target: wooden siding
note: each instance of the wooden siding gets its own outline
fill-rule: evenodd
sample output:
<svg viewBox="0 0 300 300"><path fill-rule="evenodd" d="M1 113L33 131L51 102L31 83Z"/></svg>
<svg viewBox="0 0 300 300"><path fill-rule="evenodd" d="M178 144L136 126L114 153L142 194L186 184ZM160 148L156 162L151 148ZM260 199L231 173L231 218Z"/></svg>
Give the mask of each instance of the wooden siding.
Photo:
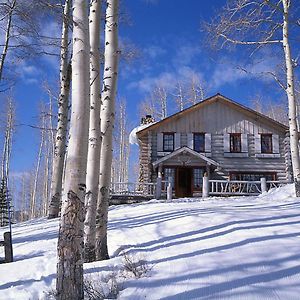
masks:
<svg viewBox="0 0 300 300"><path fill-rule="evenodd" d="M151 166L152 163L162 157L157 154L157 133L172 132L180 133L180 146L188 146L188 134L195 132L200 132L211 133L211 154L210 158L221 164L221 168L212 172L212 179L228 178L230 172L276 172L278 180L287 180L287 171L290 167L289 157L286 153L288 145L286 141L285 132L283 128L259 118L255 118L241 110L238 110L222 102L215 102L198 110L191 111L188 115L176 117L171 121L153 129L149 130L147 134L140 137L140 164L144 172L143 177L144 182L156 180L156 172ZM280 158L259 158L255 156L257 149L255 149L255 138L260 133L270 133L278 135ZM248 157L224 157L224 133L240 133L247 136L248 152ZM204 166L204 161L203 163L193 157L188 164L190 166ZM180 164L176 157L164 163L164 165L175 166Z"/></svg>
<svg viewBox="0 0 300 300"><path fill-rule="evenodd" d="M284 134L283 129L271 124L267 124L263 118L253 118L241 110L234 109L229 105L223 102L218 101L205 106L198 110L191 111L187 116L178 116L171 121L158 127L155 131L157 132L179 132L183 133L206 132L214 134L231 133L243 133L247 134L268 133Z"/></svg>
<svg viewBox="0 0 300 300"><path fill-rule="evenodd" d="M276 172L279 180L286 180L286 168L284 144L284 136L280 138L280 158L259 158L255 157L255 150L254 135L248 134L248 157L239 158L235 157L224 157L223 134L216 134L212 136L212 156L211 158L220 163L222 169L214 171L216 178L224 177L228 177L228 173L236 171L243 172Z"/></svg>

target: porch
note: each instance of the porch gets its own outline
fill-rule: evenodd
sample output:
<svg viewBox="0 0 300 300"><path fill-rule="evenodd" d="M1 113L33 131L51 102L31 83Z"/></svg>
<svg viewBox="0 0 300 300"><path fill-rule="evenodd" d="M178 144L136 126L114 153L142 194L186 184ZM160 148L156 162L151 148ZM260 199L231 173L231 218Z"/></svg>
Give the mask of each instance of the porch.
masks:
<svg viewBox="0 0 300 300"><path fill-rule="evenodd" d="M177 198L172 187L172 181L159 181L156 183L131 183L125 182L123 183L119 182L111 184L110 197L110 204L126 204L135 203L143 201L148 201L152 199L171 199L175 196ZM203 188L196 197L201 197L205 198L211 196L255 196L268 191L272 188L280 187L290 183L289 181L277 181L271 180L267 181L265 177L258 181L249 181L227 180L210 180L207 176L203 176L202 183Z"/></svg>
<svg viewBox="0 0 300 300"><path fill-rule="evenodd" d="M206 156L209 154L199 153L187 147L181 147L173 152L169 153L152 163L158 186L160 186L162 180L169 181L171 182L174 196L178 198L185 197L201 196L202 190L202 179L204 175L209 177L214 170L219 167L219 163Z"/></svg>

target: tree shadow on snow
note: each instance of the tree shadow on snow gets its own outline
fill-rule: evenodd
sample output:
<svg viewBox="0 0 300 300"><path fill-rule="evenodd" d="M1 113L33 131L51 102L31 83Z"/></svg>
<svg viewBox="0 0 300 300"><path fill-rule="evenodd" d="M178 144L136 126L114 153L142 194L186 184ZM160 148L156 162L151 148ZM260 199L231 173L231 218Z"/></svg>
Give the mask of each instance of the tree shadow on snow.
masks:
<svg viewBox="0 0 300 300"><path fill-rule="evenodd" d="M42 241L53 239L57 239L58 235L58 232L55 228L55 230L37 233L36 234L34 230L32 233L25 236L15 237L14 234L12 240L13 244L37 241L44 240Z"/></svg>
<svg viewBox="0 0 300 300"><path fill-rule="evenodd" d="M288 214L290 215L285 215L270 217L252 219L242 220L236 220L225 223L212 226L192 231L190 231L174 235L165 236L159 239L133 245L124 245L119 248L113 253L112 257L119 255L119 253L127 249L133 248L138 250L142 252L151 252L159 249L163 247L169 247L182 244L187 244L191 242L196 242L202 240L223 236L226 234L232 233L236 231L245 230L264 228L271 227L288 225L299 224L300 222L299 220L288 222L275 223L267 224L262 224L250 226L244 226L231 228L223 231L214 233L205 236L195 237L198 235L202 234L232 226L250 223L255 223L280 220L282 219L285 220L292 218L300 217L300 214ZM272 236L268 237L271 238Z"/></svg>
<svg viewBox="0 0 300 300"><path fill-rule="evenodd" d="M195 215L212 213L215 212L211 209L201 208L199 209L192 209L179 211L177 210L166 212L160 212L143 215L136 217L132 217L120 218L115 221L109 221L108 228L109 230L113 230L121 228L132 228L150 225L157 224L163 222L172 220L186 216L191 216Z"/></svg>
<svg viewBox="0 0 300 300"><path fill-rule="evenodd" d="M276 280L282 279L291 276L296 275L300 273L300 266L293 267L287 268L272 272L260 274L239 278L233 280L215 284L212 284L208 286L194 289L176 294L176 295L159 298L162 300L191 299L198 299L206 297L213 297L210 299L215 299L214 295L217 295L223 292L255 284L270 282Z"/></svg>

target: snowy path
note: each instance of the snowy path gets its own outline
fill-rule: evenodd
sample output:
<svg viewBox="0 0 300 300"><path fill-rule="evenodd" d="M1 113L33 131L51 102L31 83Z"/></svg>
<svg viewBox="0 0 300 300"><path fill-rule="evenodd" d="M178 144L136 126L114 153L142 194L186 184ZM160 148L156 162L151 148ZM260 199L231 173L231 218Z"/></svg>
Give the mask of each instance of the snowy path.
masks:
<svg viewBox="0 0 300 300"><path fill-rule="evenodd" d="M204 201L196 200L180 200L170 203L153 201L146 204L110 207L109 215L109 242L112 259L110 261L85 264L86 273L93 274L97 272L105 273L114 268L118 268L121 262L120 253L124 251L138 256L142 255L153 267L148 276L138 279L128 279L124 284L119 299L237 299L300 299L300 200L289 196L289 191L286 187L280 192L261 197L208 199ZM45 290L55 286L57 220L48 221L41 219L17 225L14 229L14 248L16 261L12 264L0 265L0 299L42 299Z"/></svg>

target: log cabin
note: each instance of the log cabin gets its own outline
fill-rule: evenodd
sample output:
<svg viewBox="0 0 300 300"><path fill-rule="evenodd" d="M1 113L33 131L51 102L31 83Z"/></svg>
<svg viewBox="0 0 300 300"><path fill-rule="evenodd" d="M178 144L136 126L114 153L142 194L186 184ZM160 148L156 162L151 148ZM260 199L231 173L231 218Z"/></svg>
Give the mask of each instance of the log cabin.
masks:
<svg viewBox="0 0 300 300"><path fill-rule="evenodd" d="M228 98L219 93L184 110L174 114L160 121L151 123L145 128L140 129L136 134L139 146L140 182L156 182L158 177L171 180L175 197L189 197L201 194L202 188L202 178L205 173L210 179L233 180L259 180L262 176L269 180L291 180L291 168L288 131L288 127L258 112Z"/></svg>

